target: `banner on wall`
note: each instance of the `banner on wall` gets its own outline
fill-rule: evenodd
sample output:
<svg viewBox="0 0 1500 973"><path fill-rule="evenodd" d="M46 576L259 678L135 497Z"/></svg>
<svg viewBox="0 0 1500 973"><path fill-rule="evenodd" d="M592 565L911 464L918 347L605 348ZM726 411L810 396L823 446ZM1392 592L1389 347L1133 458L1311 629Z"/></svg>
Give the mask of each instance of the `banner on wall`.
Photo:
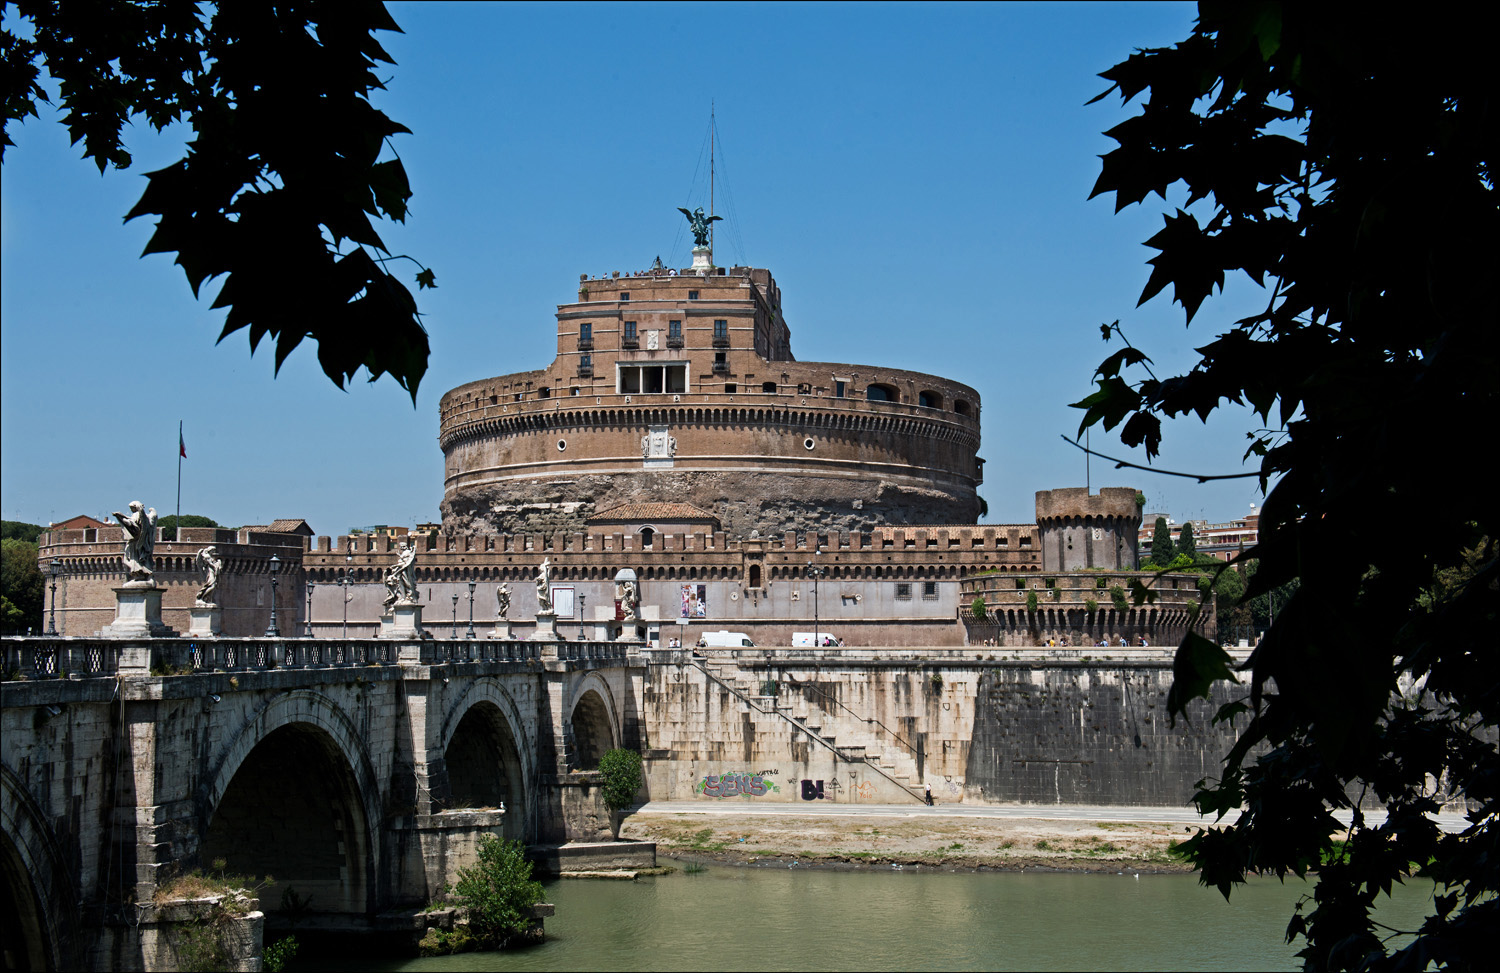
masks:
<svg viewBox="0 0 1500 973"><path fill-rule="evenodd" d="M575 612L575 588L555 586L551 590L554 611L559 617L572 618Z"/></svg>
<svg viewBox="0 0 1500 973"><path fill-rule="evenodd" d="M683 584L681 588L681 618L707 618L708 612L707 585L699 585Z"/></svg>

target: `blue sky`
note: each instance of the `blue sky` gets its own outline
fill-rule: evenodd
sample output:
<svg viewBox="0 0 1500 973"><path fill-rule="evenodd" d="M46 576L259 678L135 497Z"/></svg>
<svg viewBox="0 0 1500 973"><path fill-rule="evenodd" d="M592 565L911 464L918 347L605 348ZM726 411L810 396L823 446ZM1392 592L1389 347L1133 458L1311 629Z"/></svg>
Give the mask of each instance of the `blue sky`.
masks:
<svg viewBox="0 0 1500 973"><path fill-rule="evenodd" d="M1030 522L1035 490L1084 484L1084 456L1058 438L1075 432L1093 368L1108 352L1098 325L1119 318L1161 369L1179 369L1262 294L1248 283L1204 307L1190 331L1164 297L1136 309L1163 203L1113 213L1113 199L1087 200L1111 127L1130 113L1114 99L1086 106L1106 85L1096 74L1138 49L1185 38L1195 13L1188 4L501 5L396 3L390 9L406 33L382 38L397 64L377 105L414 132L395 141L416 192L407 224L381 229L388 245L434 268L440 289L419 296L434 353L416 405L389 379L339 392L319 372L312 344L297 349L275 380L269 345L251 359L243 331L214 346L223 318L192 295L170 256L139 257L152 225L121 220L145 186L141 174L179 158L184 132L130 131L135 169L101 175L70 146L52 111L14 128L4 164L0 281L0 504L5 518L44 523L84 512L98 516L138 497L167 514L175 507L177 420L187 426L182 508L233 525L305 516L319 533L338 534L355 525L437 519L442 492L436 404L444 390L473 379L546 365L555 349L554 307L573 297L579 274L645 269L656 256L685 267L690 243L677 207L707 202L700 160L714 103L721 146L717 262L769 267L780 282L796 358L894 366L939 374L974 386L982 395L989 522ZM1094 460L1092 484L1138 486L1154 509L1219 521L1240 516L1260 499L1252 479L1207 485L1112 468ZM1254 417L1238 413L1170 424L1160 467L1237 473ZM1093 434L1095 449L1131 456L1112 436Z"/></svg>

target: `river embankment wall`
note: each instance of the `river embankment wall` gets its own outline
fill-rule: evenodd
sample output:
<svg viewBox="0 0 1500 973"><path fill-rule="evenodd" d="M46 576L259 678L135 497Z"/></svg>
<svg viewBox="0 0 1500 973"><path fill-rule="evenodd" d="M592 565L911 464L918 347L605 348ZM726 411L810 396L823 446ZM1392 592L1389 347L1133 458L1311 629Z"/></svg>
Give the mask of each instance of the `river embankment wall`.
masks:
<svg viewBox="0 0 1500 973"><path fill-rule="evenodd" d="M884 803L921 801L928 787L939 801L990 804L1182 805L1191 798L1200 779L1217 775L1222 757L1234 745L1235 729L1210 719L1229 694L1191 704L1188 719L1171 724L1165 703L1172 679L1170 650L1118 650L1107 656L1085 655L1086 650L985 653L955 649L805 650L748 649L649 651L642 709L648 792L652 800Z"/></svg>

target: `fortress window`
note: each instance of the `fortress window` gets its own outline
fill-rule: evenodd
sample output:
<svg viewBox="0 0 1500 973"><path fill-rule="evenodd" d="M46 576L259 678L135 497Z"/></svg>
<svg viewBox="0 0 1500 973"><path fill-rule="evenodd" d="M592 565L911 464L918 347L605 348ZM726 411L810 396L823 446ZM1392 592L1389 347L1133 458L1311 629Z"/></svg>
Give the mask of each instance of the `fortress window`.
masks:
<svg viewBox="0 0 1500 973"><path fill-rule="evenodd" d="M929 391L923 391L919 393L919 404L924 407L935 408L942 408L942 398L939 394Z"/></svg>
<svg viewBox="0 0 1500 973"><path fill-rule="evenodd" d="M714 321L713 334L713 345L716 347L726 347L729 341L728 328L728 323L726 319L717 319Z"/></svg>
<svg viewBox="0 0 1500 973"><path fill-rule="evenodd" d="M890 386L872 384L866 388L865 398L869 401L899 401L899 394L896 389Z"/></svg>
<svg viewBox="0 0 1500 973"><path fill-rule="evenodd" d="M550 398L551 392L549 388L538 388L538 397L543 399Z"/></svg>
<svg viewBox="0 0 1500 973"><path fill-rule="evenodd" d="M682 339L682 322L679 320L669 320L668 335L669 339Z"/></svg>
<svg viewBox="0 0 1500 973"><path fill-rule="evenodd" d="M624 394L643 393L647 394L684 393L686 389L686 364L682 363L641 365L618 364L617 392Z"/></svg>
<svg viewBox="0 0 1500 973"><path fill-rule="evenodd" d="M699 299L699 291L695 290L690 290L688 293L688 300L695 301Z"/></svg>
<svg viewBox="0 0 1500 973"><path fill-rule="evenodd" d="M911 587L910 583L896 583L896 598L901 599L909 599L911 596Z"/></svg>
<svg viewBox="0 0 1500 973"><path fill-rule="evenodd" d="M570 387L570 396L578 396L580 393L580 389L577 387Z"/></svg>
<svg viewBox="0 0 1500 973"><path fill-rule="evenodd" d="M733 383L726 383L724 387L724 392L727 394L737 394L737 384Z"/></svg>
<svg viewBox="0 0 1500 973"><path fill-rule="evenodd" d="M647 526L641 528L639 532L641 539L641 543L642 549L649 549L653 548L655 530L651 527Z"/></svg>
<svg viewBox="0 0 1500 973"><path fill-rule="evenodd" d="M938 594L937 587L937 582L933 581L927 581L923 583L923 599L932 599L936 598Z"/></svg>
<svg viewBox="0 0 1500 973"><path fill-rule="evenodd" d="M762 392L769 394L777 393L778 389L776 382L766 382L762 384Z"/></svg>
<svg viewBox="0 0 1500 973"><path fill-rule="evenodd" d="M579 366L579 374L582 376L592 376L592 356L589 354L580 355Z"/></svg>
<svg viewBox="0 0 1500 973"><path fill-rule="evenodd" d="M841 380L835 380L834 385L834 391L835 397L843 398L846 394L846 383Z"/></svg>
<svg viewBox="0 0 1500 973"><path fill-rule="evenodd" d="M751 564L749 567L749 580L748 587L753 588L758 588L762 587L762 566L758 564Z"/></svg>
<svg viewBox="0 0 1500 973"><path fill-rule="evenodd" d="M632 341L637 340L638 336L637 326L637 322L633 321L626 321L624 324L624 339Z"/></svg>
<svg viewBox="0 0 1500 973"><path fill-rule="evenodd" d="M622 302L631 300L629 292L620 292L620 296L619 298Z"/></svg>
<svg viewBox="0 0 1500 973"><path fill-rule="evenodd" d="M958 414L966 416L970 415L970 404L963 400L956 400L954 403L954 411Z"/></svg>

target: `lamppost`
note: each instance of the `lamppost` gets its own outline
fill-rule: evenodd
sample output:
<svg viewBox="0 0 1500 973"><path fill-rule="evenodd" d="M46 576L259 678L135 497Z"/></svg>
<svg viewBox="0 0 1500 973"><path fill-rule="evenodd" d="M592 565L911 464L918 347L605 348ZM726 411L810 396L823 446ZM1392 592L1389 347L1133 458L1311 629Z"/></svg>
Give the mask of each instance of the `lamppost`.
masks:
<svg viewBox="0 0 1500 973"><path fill-rule="evenodd" d="M349 576L352 562L352 555L346 555L346 564L343 576L339 583L341 591L343 606L343 627L342 638L347 640L347 621L349 597L348 589L350 582Z"/></svg>
<svg viewBox="0 0 1500 973"><path fill-rule="evenodd" d="M581 593L578 595L579 607L580 629L580 641L587 641L587 634L586 630L587 620L585 602L587 596Z"/></svg>
<svg viewBox="0 0 1500 973"><path fill-rule="evenodd" d="M819 580L825 569L809 560L808 565L808 573L814 582L815 629L814 636L814 647L820 646L821 642L820 633L820 625L818 601L818 590ZM821 554L821 549L815 549L814 554Z"/></svg>
<svg viewBox="0 0 1500 973"><path fill-rule="evenodd" d="M459 598L459 594L455 591L452 595L452 627L450 640L457 640L456 615L456 608Z"/></svg>
<svg viewBox="0 0 1500 973"><path fill-rule="evenodd" d="M50 636L58 636L55 623L55 609L57 581L62 569L60 559L54 558L49 560L49 571L51 578L51 603L48 628L46 634Z"/></svg>
<svg viewBox="0 0 1500 973"><path fill-rule="evenodd" d="M277 622L277 615L276 611L277 597L278 574L281 563L279 557L273 554L269 562L270 577L272 590L271 595L271 610L269 624L264 637L279 638L280 634Z"/></svg>
<svg viewBox="0 0 1500 973"><path fill-rule="evenodd" d="M469 640L473 640L477 637L474 629L473 618L474 597L477 585L476 581L472 580L468 582L469 596L469 623L465 638Z"/></svg>
<svg viewBox="0 0 1500 973"><path fill-rule="evenodd" d="M306 591L306 612L304 618L304 638L313 638L312 623L311 619L313 596L313 590L314 584L310 578L310 573L304 569L304 575L307 579L305 583Z"/></svg>

